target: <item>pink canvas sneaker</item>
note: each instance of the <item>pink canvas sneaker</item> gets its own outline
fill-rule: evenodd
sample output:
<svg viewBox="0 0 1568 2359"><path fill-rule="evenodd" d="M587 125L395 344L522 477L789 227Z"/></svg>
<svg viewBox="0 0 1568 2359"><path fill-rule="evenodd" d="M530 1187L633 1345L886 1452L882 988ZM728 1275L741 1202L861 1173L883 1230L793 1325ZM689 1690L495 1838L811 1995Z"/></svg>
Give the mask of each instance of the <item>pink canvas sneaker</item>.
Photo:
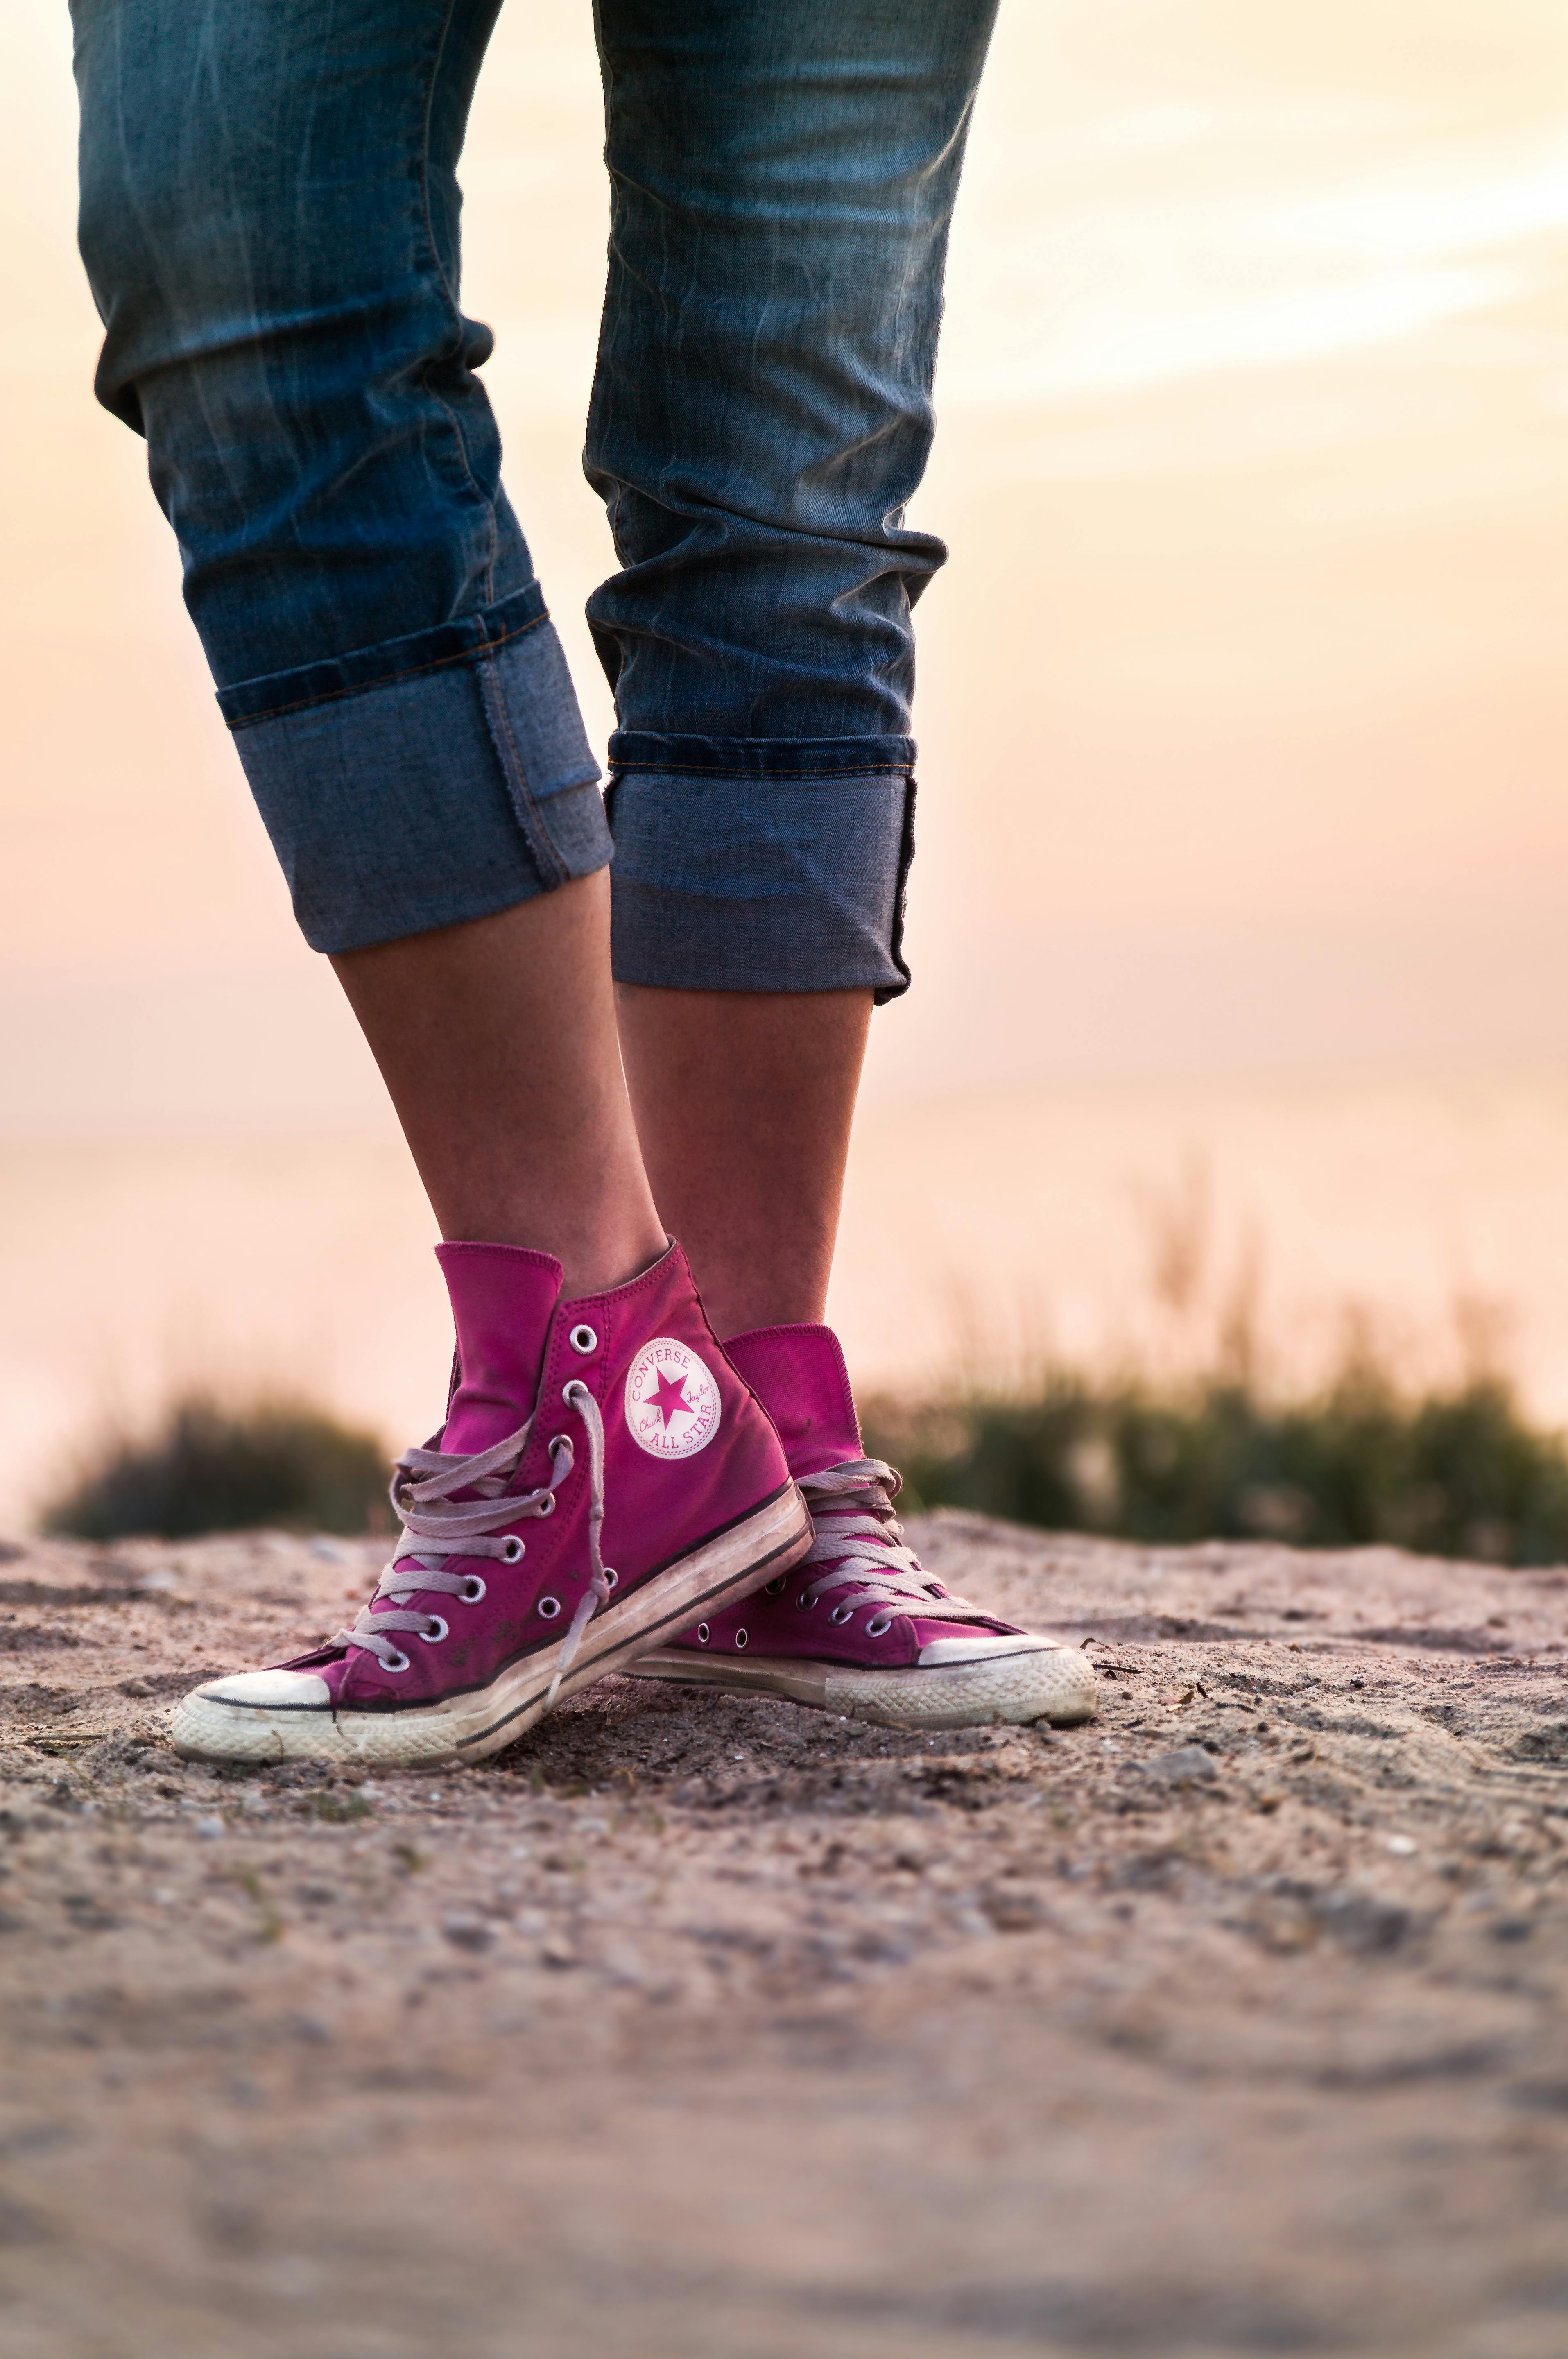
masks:
<svg viewBox="0 0 1568 2359"><path fill-rule="evenodd" d="M452 1389L443 1432L397 1462L390 1496L406 1535L359 1618L320 1649L283 1666L211 1680L186 1697L173 1713L170 1734L182 1756L222 1762L321 1758L395 1766L484 1757L515 1740L558 1700L704 1614L710 1617L801 1560L811 1539L811 1521L771 1424L713 1335L678 1245L631 1283L589 1299L561 1299L560 1265L547 1255L503 1245L458 1242L438 1247L458 1332Z"/></svg>
<svg viewBox="0 0 1568 2359"><path fill-rule="evenodd" d="M949 1594L906 1547L892 1508L900 1477L883 1462L865 1458L844 1361L835 1335L825 1326L798 1325L762 1330L734 1339L724 1347L774 1419L795 1477L814 1516L816 1537L803 1562L792 1574L779 1573L745 1603L713 1611L674 1641L638 1658L635 1675L779 1696L856 1718L905 1726L942 1727L1041 1721L1062 1724L1086 1721L1096 1712L1094 1673L1080 1652L1045 1636L1021 1631Z"/></svg>

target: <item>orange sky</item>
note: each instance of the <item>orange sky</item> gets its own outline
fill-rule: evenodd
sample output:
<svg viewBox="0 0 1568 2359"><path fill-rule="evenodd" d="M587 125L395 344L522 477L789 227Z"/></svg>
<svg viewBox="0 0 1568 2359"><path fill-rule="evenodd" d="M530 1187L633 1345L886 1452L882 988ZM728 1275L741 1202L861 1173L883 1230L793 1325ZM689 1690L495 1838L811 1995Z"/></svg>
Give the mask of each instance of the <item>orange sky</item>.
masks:
<svg viewBox="0 0 1568 2359"><path fill-rule="evenodd" d="M1568 1051L1568 16L1554 0L1323 0L1310 11L1259 8L1254 0L1007 0L953 247L938 453L920 511L955 551L922 609L921 824L909 939L918 988L877 1022L871 1085L883 1093L1059 1079L1345 1064L1502 1066ZM178 567L134 440L91 403L96 326L71 242L73 106L60 0L11 0L0 33L7 333L0 349L6 691L0 712L6 924L0 937L0 1125L12 1136L164 1124L270 1126L381 1121L375 1084L321 966L299 947L178 597ZM604 205L586 0L509 0L483 87L467 158L467 303L498 329L489 381L507 440L509 477L601 745L610 718L579 614L609 547L576 462L600 288Z"/></svg>

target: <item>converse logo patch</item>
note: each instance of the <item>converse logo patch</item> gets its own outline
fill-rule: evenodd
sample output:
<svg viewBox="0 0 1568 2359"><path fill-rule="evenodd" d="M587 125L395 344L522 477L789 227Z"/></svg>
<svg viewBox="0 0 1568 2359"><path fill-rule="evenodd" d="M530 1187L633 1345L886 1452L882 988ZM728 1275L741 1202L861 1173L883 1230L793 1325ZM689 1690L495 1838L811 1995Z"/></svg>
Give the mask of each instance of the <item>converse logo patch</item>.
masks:
<svg viewBox="0 0 1568 2359"><path fill-rule="evenodd" d="M625 1391L625 1419L633 1439L642 1449L657 1458L672 1460L689 1457L703 1449L718 1430L722 1408L716 1381L702 1359L687 1344L665 1336L648 1343L637 1355L628 1373Z"/></svg>

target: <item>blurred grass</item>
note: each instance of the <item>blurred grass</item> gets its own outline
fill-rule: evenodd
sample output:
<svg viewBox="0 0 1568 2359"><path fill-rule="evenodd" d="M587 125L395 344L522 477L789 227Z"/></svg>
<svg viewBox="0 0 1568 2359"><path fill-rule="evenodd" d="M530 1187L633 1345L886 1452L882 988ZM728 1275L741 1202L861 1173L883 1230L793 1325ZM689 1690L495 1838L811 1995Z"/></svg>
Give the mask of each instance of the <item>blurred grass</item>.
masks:
<svg viewBox="0 0 1568 2359"><path fill-rule="evenodd" d="M346 1426L304 1401L277 1398L229 1405L206 1393L191 1393L172 1404L160 1429L146 1440L114 1434L82 1457L69 1484L39 1519L45 1531L99 1540L139 1535L173 1538L258 1526L354 1534L386 1525L387 1452L376 1435Z"/></svg>
<svg viewBox="0 0 1568 2359"><path fill-rule="evenodd" d="M1134 1377L1100 1383L1071 1374L1046 1375L1027 1395L957 1393L921 1403L871 1399L862 1416L868 1450L902 1468L906 1505L964 1506L1043 1527L1088 1531L1153 1542L1266 1538L1325 1549L1386 1543L1426 1553L1529 1565L1568 1561L1568 1453L1562 1438L1531 1427L1505 1379L1477 1374L1448 1390L1413 1397L1377 1366L1354 1358L1314 1399L1272 1403L1247 1377L1231 1374L1160 1386Z"/></svg>

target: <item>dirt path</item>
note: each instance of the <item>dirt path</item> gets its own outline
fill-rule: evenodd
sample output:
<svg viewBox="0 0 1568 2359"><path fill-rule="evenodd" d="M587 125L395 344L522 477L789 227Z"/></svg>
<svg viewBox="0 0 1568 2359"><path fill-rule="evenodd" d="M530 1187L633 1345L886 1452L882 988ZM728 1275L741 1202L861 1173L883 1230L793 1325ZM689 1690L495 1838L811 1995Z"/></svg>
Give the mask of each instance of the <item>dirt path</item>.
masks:
<svg viewBox="0 0 1568 2359"><path fill-rule="evenodd" d="M162 1702L195 1676L285 1652L335 1623L376 1561L359 1548L267 1538L96 1550L29 1541L0 1571L0 2348L8 2359L836 2359L1360 2353L1459 2359L1564 2359L1568 2344L1568 1575L1229 1546L1158 1552L1040 1536L955 1514L917 1528L925 1558L972 1594L1083 1637L1102 1675L1102 1720L1083 1732L916 1738L795 1710L608 1680L484 1770L415 1777L211 1773L175 1762L159 1736Z"/></svg>

